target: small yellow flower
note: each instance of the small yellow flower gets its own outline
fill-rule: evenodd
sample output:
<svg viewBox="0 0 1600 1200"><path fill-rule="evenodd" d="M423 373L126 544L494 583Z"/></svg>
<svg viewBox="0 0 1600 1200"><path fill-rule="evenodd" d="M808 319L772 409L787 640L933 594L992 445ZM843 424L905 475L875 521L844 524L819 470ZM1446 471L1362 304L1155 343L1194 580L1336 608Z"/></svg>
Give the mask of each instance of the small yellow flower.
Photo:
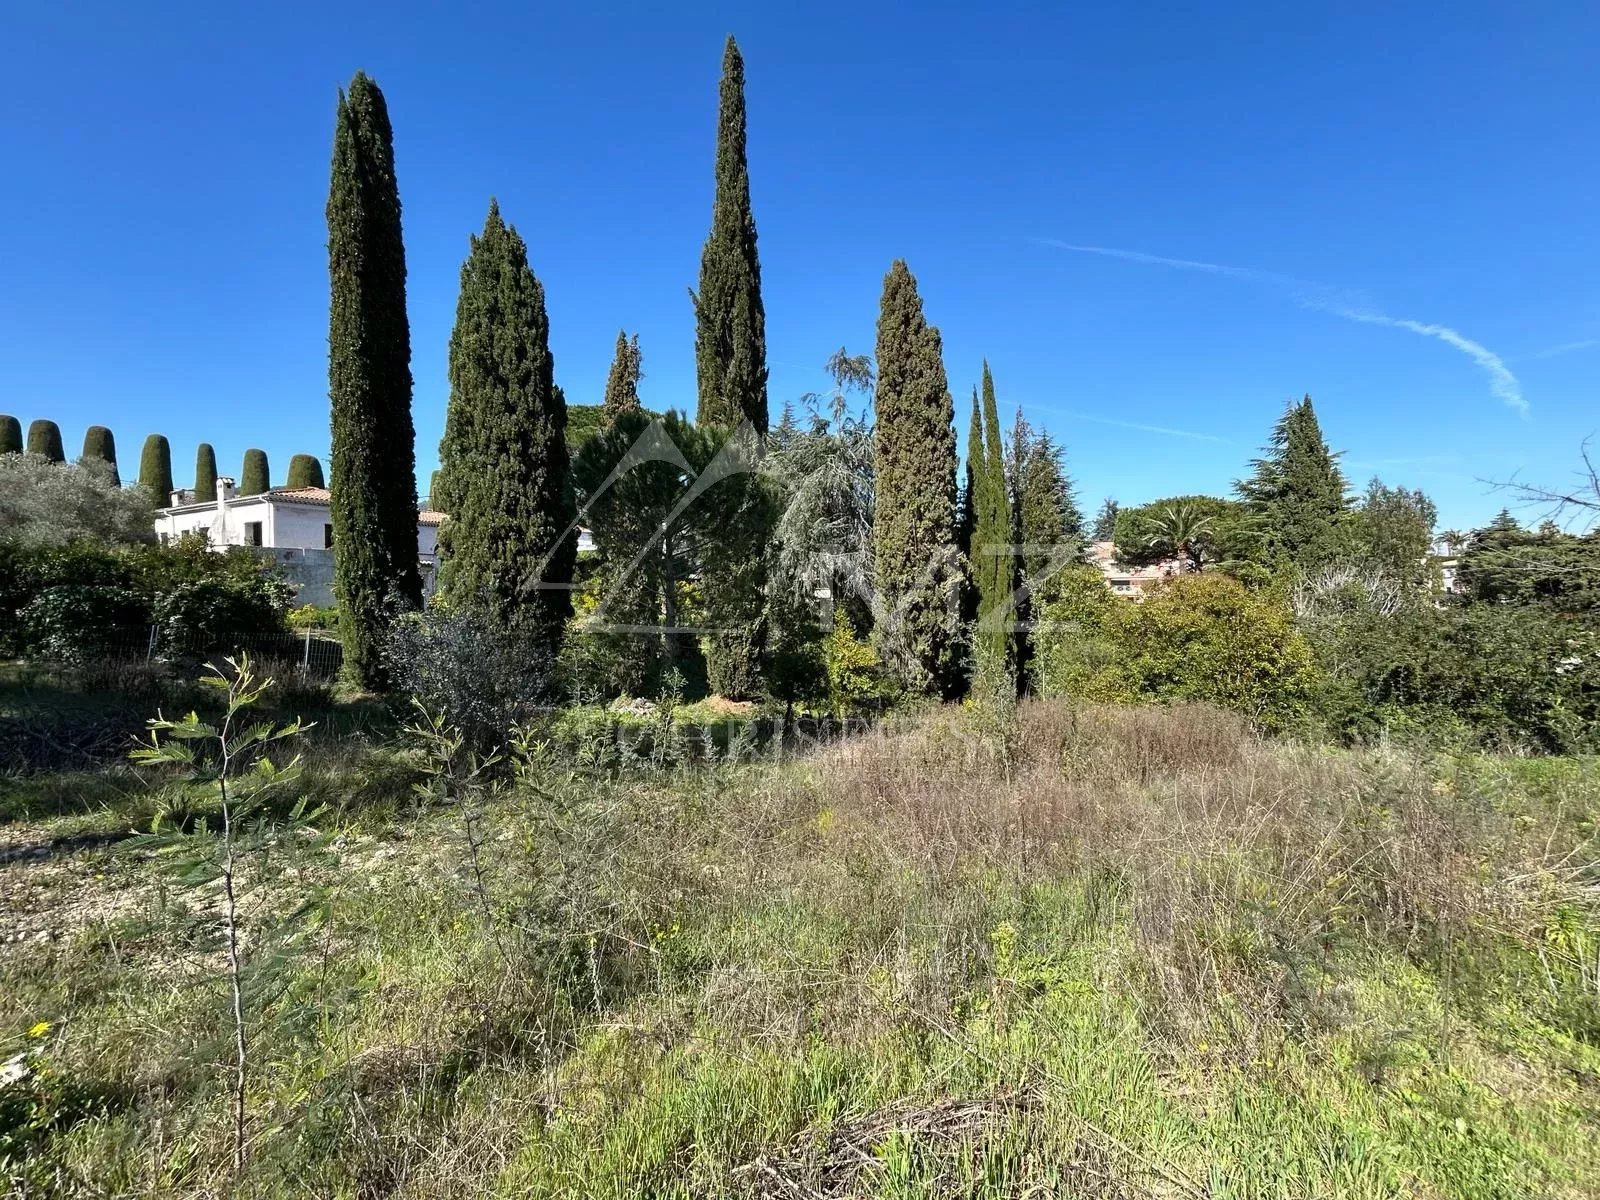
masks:
<svg viewBox="0 0 1600 1200"><path fill-rule="evenodd" d="M45 1036L51 1028L51 1023L47 1021L40 1021L33 1025L27 1032L30 1037L37 1038L41 1038Z"/></svg>

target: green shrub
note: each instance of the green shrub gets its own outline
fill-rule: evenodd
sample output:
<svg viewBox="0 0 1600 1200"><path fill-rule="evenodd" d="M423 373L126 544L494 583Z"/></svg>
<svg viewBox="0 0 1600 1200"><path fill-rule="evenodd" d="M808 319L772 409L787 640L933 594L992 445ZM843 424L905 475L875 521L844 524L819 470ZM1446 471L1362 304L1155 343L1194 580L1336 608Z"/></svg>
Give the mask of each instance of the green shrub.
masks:
<svg viewBox="0 0 1600 1200"><path fill-rule="evenodd" d="M132 639L143 637L150 615L145 601L136 593L124 587L89 584L66 584L43 589L23 606L17 620L23 632L23 648L27 657L72 664L85 663Z"/></svg>
<svg viewBox="0 0 1600 1200"><path fill-rule="evenodd" d="M824 642L822 651L826 675L828 702L831 710L842 717L883 711L900 695L900 691L872 644L856 635L845 613L841 610L836 613L833 631Z"/></svg>
<svg viewBox="0 0 1600 1200"><path fill-rule="evenodd" d="M284 614L290 595L290 586L280 580L257 577L253 580L199 579L179 584L159 598L152 612L156 623L160 625L163 644L189 651L232 650L238 647L228 644L234 638L285 632Z"/></svg>

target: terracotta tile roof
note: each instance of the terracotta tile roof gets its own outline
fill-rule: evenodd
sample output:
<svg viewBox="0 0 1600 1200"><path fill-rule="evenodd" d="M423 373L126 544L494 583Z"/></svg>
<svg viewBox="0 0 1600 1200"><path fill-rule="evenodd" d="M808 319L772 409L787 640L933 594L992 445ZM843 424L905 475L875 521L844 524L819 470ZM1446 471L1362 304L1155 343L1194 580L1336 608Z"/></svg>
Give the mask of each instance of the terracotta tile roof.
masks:
<svg viewBox="0 0 1600 1200"><path fill-rule="evenodd" d="M271 489L268 495L273 500L289 503L319 506L328 506L331 502L331 493L328 488L312 487L303 487L295 488L282 487ZM442 524L446 514L432 510L424 509L418 512L418 522L423 525L436 526Z"/></svg>

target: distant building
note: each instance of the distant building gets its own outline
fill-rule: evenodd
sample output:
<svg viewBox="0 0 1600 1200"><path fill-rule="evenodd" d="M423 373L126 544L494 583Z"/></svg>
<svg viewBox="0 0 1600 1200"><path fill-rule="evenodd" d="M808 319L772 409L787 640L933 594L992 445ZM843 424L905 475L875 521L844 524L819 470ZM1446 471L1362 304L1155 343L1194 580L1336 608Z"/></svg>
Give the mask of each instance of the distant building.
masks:
<svg viewBox="0 0 1600 1200"><path fill-rule="evenodd" d="M1090 552L1090 559L1100 570L1108 586L1115 593L1139 600L1147 588L1163 580L1177 575L1180 570L1178 562L1173 560L1145 567L1126 566L1117 561L1115 542L1110 541L1093 542Z"/></svg>
<svg viewBox="0 0 1600 1200"><path fill-rule="evenodd" d="M298 604L333 605L333 563L334 545L330 490L316 487L276 488L257 495L237 496L234 479L222 477L217 480L217 502L196 503L192 489L173 491L170 505L156 512L156 533L163 543L194 533L204 533L212 547L246 546L277 562L299 587ZM425 597L432 595L436 580L438 531L447 515L429 508L417 512L418 565ZM589 552L595 547L588 529L579 529L578 552Z"/></svg>
<svg viewBox="0 0 1600 1200"><path fill-rule="evenodd" d="M255 495L237 496L234 479L223 477L217 480L217 502L195 503L192 490L173 491L170 506L156 511L156 533L164 544L186 534L203 533L213 547L247 546L276 561L299 587L298 604L333 605L333 529L328 488L277 488ZM423 509L418 514L418 564L425 595L430 595L435 583L438 529L445 514Z"/></svg>

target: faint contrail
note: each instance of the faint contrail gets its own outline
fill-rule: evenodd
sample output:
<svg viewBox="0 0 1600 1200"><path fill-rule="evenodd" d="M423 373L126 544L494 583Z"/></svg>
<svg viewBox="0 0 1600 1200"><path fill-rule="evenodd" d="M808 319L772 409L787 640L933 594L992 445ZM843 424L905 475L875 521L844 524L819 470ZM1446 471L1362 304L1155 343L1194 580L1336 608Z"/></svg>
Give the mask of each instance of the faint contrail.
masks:
<svg viewBox="0 0 1600 1200"><path fill-rule="evenodd" d="M1151 433L1223 444L1227 444L1227 439L1215 435L1168 427L1126 421L1048 405L1042 406L1029 406L1039 407L1046 411L1057 412L1063 415L1091 422Z"/></svg>
<svg viewBox="0 0 1600 1200"><path fill-rule="evenodd" d="M1225 276L1274 285L1288 290L1301 305L1352 321L1400 329L1440 340L1470 357L1489 378L1491 393L1525 417L1530 411L1519 382L1501 357L1481 344L1447 326L1394 317L1341 301L1338 289L1272 272L1151 254L1139 251L1068 243L1057 239L1041 239L1044 244L1071 252L1092 254L1139 263Z"/></svg>

